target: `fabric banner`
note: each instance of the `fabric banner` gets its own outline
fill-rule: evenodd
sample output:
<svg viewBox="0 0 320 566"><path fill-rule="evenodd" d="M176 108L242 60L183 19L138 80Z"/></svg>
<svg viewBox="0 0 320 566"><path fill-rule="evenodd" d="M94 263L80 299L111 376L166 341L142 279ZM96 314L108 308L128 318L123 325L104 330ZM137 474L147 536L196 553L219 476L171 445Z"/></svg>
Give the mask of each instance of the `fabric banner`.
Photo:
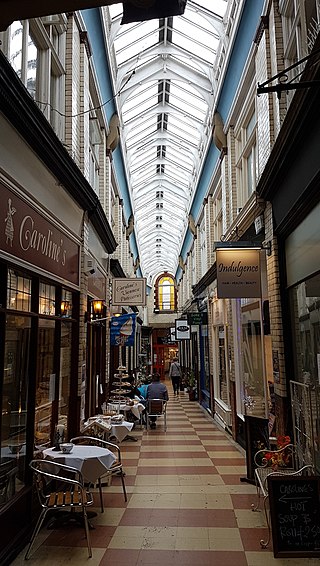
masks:
<svg viewBox="0 0 320 566"><path fill-rule="evenodd" d="M136 324L136 314L126 314L116 317L111 317L110 336L110 342L111 346L123 346L128 347L134 345L135 330Z"/></svg>

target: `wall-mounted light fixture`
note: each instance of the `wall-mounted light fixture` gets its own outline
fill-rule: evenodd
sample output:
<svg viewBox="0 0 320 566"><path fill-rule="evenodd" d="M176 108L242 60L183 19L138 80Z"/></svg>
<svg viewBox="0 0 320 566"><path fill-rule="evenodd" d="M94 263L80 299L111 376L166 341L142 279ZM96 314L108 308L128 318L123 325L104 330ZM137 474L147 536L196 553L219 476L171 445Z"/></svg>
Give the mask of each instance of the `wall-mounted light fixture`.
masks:
<svg viewBox="0 0 320 566"><path fill-rule="evenodd" d="M70 308L71 310L71 305L69 301L67 300L63 300L61 301L60 312L62 317L66 317L69 316Z"/></svg>
<svg viewBox="0 0 320 566"><path fill-rule="evenodd" d="M214 242L213 251L224 249L262 249L266 250L267 255L270 256L272 252L272 244L270 239L264 243L258 243L239 240L235 241L229 240L228 241L220 240L222 241Z"/></svg>
<svg viewBox="0 0 320 566"><path fill-rule="evenodd" d="M101 300L93 300L91 301L92 309L93 319L99 319L102 313L103 307L103 301Z"/></svg>

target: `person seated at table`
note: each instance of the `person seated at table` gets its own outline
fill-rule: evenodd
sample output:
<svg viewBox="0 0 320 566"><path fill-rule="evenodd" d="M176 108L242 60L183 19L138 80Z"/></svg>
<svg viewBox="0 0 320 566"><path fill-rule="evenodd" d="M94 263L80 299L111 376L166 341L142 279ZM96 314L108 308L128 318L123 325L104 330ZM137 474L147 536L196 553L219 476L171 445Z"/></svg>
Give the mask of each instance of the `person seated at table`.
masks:
<svg viewBox="0 0 320 566"><path fill-rule="evenodd" d="M160 382L160 374L155 372L152 376L152 383L148 385L147 389L146 400L153 399L162 399L168 401L169 399L168 392L167 388L165 384ZM157 417L150 417L149 419L151 428L156 428L156 421Z"/></svg>
<svg viewBox="0 0 320 566"><path fill-rule="evenodd" d="M148 384L141 383L138 387L137 385L137 391L141 401L145 403L146 399L147 390L148 386Z"/></svg>

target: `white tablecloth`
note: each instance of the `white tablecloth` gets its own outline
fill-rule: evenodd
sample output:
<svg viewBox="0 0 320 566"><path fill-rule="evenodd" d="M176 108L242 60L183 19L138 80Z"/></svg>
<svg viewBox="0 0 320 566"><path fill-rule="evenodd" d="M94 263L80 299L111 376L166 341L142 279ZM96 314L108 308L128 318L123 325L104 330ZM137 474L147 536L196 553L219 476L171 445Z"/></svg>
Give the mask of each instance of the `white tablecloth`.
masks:
<svg viewBox="0 0 320 566"><path fill-rule="evenodd" d="M134 425L134 423L126 422L128 421L123 421L122 424L111 424L110 438L115 437L119 443L120 442L131 432L131 431Z"/></svg>
<svg viewBox="0 0 320 566"><path fill-rule="evenodd" d="M86 481L93 483L102 475L107 472L107 471L116 459L115 455L110 450L95 446L87 446L75 445L71 453L64 453L55 451L51 448L44 450L43 453L44 457L58 463L64 464L75 468L81 471Z"/></svg>
<svg viewBox="0 0 320 566"><path fill-rule="evenodd" d="M137 418L135 419L140 419L140 414L144 411L145 407L143 404L138 402L131 406L124 403L120 403L120 407L118 403L108 403L108 408L109 408L114 411L118 411L118 409L120 413L132 412L132 414Z"/></svg>

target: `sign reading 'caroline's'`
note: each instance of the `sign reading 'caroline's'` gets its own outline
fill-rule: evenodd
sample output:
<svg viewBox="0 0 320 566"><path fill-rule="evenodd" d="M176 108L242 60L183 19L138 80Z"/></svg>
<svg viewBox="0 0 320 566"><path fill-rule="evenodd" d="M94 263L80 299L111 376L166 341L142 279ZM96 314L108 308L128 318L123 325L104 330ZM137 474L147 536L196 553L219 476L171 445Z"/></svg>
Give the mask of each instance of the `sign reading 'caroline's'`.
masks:
<svg viewBox="0 0 320 566"><path fill-rule="evenodd" d="M7 253L77 285L79 284L79 245L75 242L51 222L29 205L14 192L4 185L0 184L2 203L5 208L0 235L0 249Z"/></svg>
<svg viewBox="0 0 320 566"><path fill-rule="evenodd" d="M248 249L231 249L216 250L217 280L217 294L218 298L257 298L261 297L261 280L260 257L260 250Z"/></svg>

